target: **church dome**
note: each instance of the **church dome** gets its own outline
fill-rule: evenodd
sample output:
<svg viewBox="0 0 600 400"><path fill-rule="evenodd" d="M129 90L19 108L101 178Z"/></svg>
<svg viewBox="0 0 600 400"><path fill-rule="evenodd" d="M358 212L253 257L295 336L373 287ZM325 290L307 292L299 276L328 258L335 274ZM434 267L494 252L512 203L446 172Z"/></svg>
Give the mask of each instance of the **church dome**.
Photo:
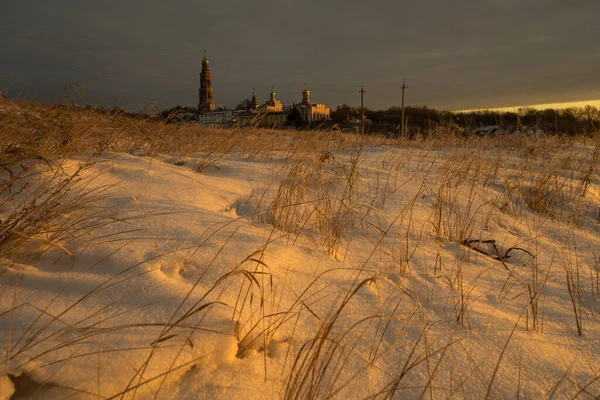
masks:
<svg viewBox="0 0 600 400"><path fill-rule="evenodd" d="M303 102L306 103L310 103L310 92L307 88L303 88L305 89L302 91L303 98Z"/></svg>

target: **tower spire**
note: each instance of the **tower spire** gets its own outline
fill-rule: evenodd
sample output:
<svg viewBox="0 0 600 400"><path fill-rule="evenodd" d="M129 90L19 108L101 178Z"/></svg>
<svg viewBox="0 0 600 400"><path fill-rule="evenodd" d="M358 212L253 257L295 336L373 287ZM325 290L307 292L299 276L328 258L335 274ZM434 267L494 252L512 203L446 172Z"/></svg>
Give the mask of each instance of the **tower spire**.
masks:
<svg viewBox="0 0 600 400"><path fill-rule="evenodd" d="M251 110L255 110L258 109L259 104L256 95L256 91L254 87L253 89L253 94L250 105Z"/></svg>

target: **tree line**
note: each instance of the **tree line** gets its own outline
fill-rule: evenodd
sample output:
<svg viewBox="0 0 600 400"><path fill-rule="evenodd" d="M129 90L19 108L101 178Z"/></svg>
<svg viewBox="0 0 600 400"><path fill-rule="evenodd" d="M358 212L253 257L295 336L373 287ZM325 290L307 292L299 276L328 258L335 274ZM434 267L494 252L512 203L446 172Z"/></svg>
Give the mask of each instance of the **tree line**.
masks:
<svg viewBox="0 0 600 400"><path fill-rule="evenodd" d="M426 106L417 107L411 106L405 108L405 122L408 130L425 130L443 126L457 127L467 131L475 131L483 127L496 126L500 129L508 131L515 130L525 131L523 130L557 132L571 134L586 132L593 132L600 129L600 110L596 107L590 105L583 107L573 107L562 109L548 109L542 110L526 107L510 112L490 110L485 110L466 112L455 112L433 109ZM365 117L370 121L370 130L375 132L382 131L389 131L401 127L402 109L398 106L392 106L385 110L373 110L365 107ZM343 104L336 107L335 111L331 111L331 119L337 123L341 123L353 119L360 118L360 108Z"/></svg>

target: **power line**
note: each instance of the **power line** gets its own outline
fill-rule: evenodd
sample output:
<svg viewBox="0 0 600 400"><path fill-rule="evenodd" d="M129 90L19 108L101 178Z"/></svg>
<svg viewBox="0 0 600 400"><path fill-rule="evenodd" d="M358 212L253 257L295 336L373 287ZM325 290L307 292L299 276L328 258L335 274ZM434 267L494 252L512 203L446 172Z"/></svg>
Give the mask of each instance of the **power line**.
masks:
<svg viewBox="0 0 600 400"><path fill-rule="evenodd" d="M361 86L361 90L359 92L361 95L361 134L365 135L364 134L364 118L365 120L364 111L364 95L365 91L363 87L364 86Z"/></svg>

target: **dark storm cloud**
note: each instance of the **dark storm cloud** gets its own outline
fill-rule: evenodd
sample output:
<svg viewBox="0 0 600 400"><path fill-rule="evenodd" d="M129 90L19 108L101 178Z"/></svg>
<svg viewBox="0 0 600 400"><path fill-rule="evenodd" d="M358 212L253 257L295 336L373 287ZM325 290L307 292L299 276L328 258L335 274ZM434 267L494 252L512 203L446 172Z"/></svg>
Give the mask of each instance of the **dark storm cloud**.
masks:
<svg viewBox="0 0 600 400"><path fill-rule="evenodd" d="M136 109L152 101L163 107L177 104L194 105L197 101L198 76L203 49L207 48L213 74L214 97L218 104L233 106L256 87L261 101L266 101L271 85L275 86L279 98L287 104L299 100L303 84L307 82L315 100L334 106L343 103L357 104L360 85L365 85L367 104L376 109L399 103L399 84L405 75L409 84L409 103L454 109L568 101L600 98L600 18L600 2L552 0L460 1L434 0L417 2L334 0L268 0L253 2L238 0L190 1L20 1L0 3L0 88L13 95L22 90L26 98L36 94L41 101L54 100L66 82L75 82L87 87L82 100Z"/></svg>

